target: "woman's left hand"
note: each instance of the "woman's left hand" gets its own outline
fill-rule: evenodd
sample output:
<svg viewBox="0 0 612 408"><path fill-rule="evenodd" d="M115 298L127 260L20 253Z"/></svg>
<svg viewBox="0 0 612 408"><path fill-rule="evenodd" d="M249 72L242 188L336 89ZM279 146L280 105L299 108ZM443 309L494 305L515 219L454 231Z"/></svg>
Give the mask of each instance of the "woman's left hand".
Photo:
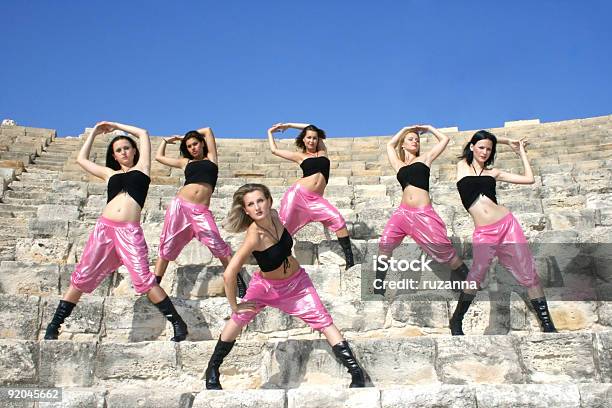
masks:
<svg viewBox="0 0 612 408"><path fill-rule="evenodd" d="M519 154L523 152L526 152L526 147L529 143L527 137L523 137L517 140L515 139L510 139L508 140L508 144L515 153Z"/></svg>

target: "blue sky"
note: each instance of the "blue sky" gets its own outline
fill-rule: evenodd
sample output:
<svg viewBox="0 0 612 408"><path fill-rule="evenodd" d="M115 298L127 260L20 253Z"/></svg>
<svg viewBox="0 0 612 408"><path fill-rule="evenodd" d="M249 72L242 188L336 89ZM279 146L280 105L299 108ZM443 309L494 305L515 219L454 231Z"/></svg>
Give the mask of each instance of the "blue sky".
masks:
<svg viewBox="0 0 612 408"><path fill-rule="evenodd" d="M178 133L207 124L221 137L263 137L268 126L279 121L313 122L326 130L330 136L388 135L404 125L425 122L438 127L458 126L462 129L502 126L504 121L534 118L551 121L611 114L612 32L612 2L547 0L502 2L490 1L245 1L155 1L93 2L3 1L3 19L0 29L1 60L0 118L12 118L22 125L56 128L59 135L75 135L98 120L120 121L146 127L154 135Z"/></svg>

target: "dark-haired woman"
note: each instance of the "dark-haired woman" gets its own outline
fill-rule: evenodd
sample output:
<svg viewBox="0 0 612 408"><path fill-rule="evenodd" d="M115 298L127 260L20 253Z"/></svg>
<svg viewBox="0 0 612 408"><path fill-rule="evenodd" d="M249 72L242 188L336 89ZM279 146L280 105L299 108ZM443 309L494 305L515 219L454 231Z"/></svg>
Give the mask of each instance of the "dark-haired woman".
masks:
<svg viewBox="0 0 612 408"><path fill-rule="evenodd" d="M451 270L451 281L464 281L467 275L468 269L456 252L447 236L446 225L433 208L429 194L429 180L431 164L445 149L449 141L449 137L430 125L417 126L405 127L395 134L387 144L387 154L391 165L397 173L397 178L403 190L401 206L396 209L386 225L379 242L379 255L390 257L393 251L402 241L406 235L410 236L415 242L437 262L450 264ZM420 146L420 135L427 132L432 133L439 142L427 152L421 155ZM386 273L377 268L374 293L384 294L385 290L382 286Z"/></svg>
<svg viewBox="0 0 612 408"><path fill-rule="evenodd" d="M45 340L57 340L60 326L70 314L83 293L90 293L110 274L120 266L125 265L130 275L135 291L139 294L146 293L149 299L172 324L174 331L173 341L183 341L188 334L187 326L176 310L167 294L157 283L149 268L148 250L140 223L141 211L144 204L150 183L151 149L148 131L133 126L112 122L99 122L88 137L78 154L77 163L87 172L107 182L107 204L90 235L80 260L71 276L71 283L46 329ZM105 167L88 160L95 137L100 134L114 131L119 130L129 133L139 139L140 151L132 138L125 136L116 136L108 145Z"/></svg>
<svg viewBox="0 0 612 408"><path fill-rule="evenodd" d="M243 328L266 306L274 307L292 316L298 317L313 329L321 332L327 339L335 355L348 370L352 378L350 387L365 387L365 377L349 346L333 323L332 318L322 303L308 275L292 255L293 238L283 225L276 211L272 210L272 198L268 188L260 184L245 184L234 193L232 207L223 228L233 232L246 231L244 242L234 255L224 273L225 289L233 314L223 329L209 362L205 374L207 389L221 389L219 368L225 358L234 346L235 340ZM236 275L252 253L261 269L254 273L243 301L237 305L235 297L236 287Z"/></svg>
<svg viewBox="0 0 612 408"><path fill-rule="evenodd" d="M184 170L185 178L184 184L167 208L162 233L160 237L159 254L155 269L156 278L160 283L170 261L175 260L186 245L195 237L204 245L208 247L212 254L217 257L226 268L231 257L231 248L221 237L213 215L209 209L211 196L216 186L218 175L217 153L216 142L212 129L206 127L198 130L187 132L184 137L176 136L161 141L155 159L162 164ZM172 158L165 155L166 144L172 144L177 140L181 141L179 149L182 157L178 158ZM246 286L240 275L237 275L238 282L239 296L243 297L246 291Z"/></svg>
<svg viewBox="0 0 612 408"><path fill-rule="evenodd" d="M281 220L291 235L293 235L308 223L318 221L335 233L345 256L345 268L347 269L355 265L348 231L345 220L336 208L324 198L323 194L329 180L330 168L330 161L327 157L327 150L323 141L326 136L324 131L313 125L294 123L280 123L271 127L268 131L268 138L271 150L274 155L298 163L303 171L303 177L287 190L281 200L279 215ZM300 133L296 138L295 144L302 151L298 152L278 149L273 136L275 132L284 131L289 128L299 129Z"/></svg>
<svg viewBox="0 0 612 408"><path fill-rule="evenodd" d="M475 226L472 239L473 251L473 262L466 281L475 282L478 288L484 279L493 258L497 256L501 265L508 269L518 282L527 289L528 295L544 332L556 332L539 279L535 266L535 262L527 241L519 223L510 211L497 203L495 186L498 180L516 184L533 184L535 180L525 151L526 139L515 140L498 138L488 131L481 130L476 132L464 148L457 167L457 186L463 205L473 219ZM498 142L509 145L521 158L524 169L523 175L509 173L493 167ZM463 318L475 296L476 290L465 289L461 294L455 310L450 320L450 327L452 335L463 335L462 324Z"/></svg>

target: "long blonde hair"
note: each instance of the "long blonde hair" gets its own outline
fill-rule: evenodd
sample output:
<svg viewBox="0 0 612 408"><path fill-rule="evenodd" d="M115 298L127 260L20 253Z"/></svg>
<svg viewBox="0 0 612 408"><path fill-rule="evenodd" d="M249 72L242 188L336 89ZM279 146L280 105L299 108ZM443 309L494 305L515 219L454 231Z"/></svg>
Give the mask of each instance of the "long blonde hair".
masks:
<svg viewBox="0 0 612 408"><path fill-rule="evenodd" d="M227 232L237 233L245 231L251 224L254 220L244 212L244 197L245 195L254 191L261 191L264 195L266 199L270 199L272 203L272 197L269 188L263 184L253 183L248 183L237 189L233 196L232 206L226 218L223 222L223 227Z"/></svg>
<svg viewBox="0 0 612 408"><path fill-rule="evenodd" d="M416 134L419 139L419 143L420 141L420 133L417 131L414 131L403 134L400 138L397 145L396 150L399 157L402 162L405 162L405 152L402 146L403 146L405 139L407 135L412 133ZM419 144L419 149L416 153L417 158L420 154L420 142Z"/></svg>

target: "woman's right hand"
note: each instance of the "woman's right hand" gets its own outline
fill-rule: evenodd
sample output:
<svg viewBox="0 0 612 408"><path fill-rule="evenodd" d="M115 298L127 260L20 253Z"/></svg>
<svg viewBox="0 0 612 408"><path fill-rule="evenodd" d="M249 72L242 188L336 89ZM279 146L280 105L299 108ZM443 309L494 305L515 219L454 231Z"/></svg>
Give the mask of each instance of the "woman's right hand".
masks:
<svg viewBox="0 0 612 408"><path fill-rule="evenodd" d="M289 126L283 123L278 123L274 125L269 129L269 131L270 133L283 132L287 129L288 129Z"/></svg>
<svg viewBox="0 0 612 408"><path fill-rule="evenodd" d="M167 144L174 144L174 142L179 141L183 139L183 137L179 135L173 135L170 137L163 140L165 140Z"/></svg>
<svg viewBox="0 0 612 408"><path fill-rule="evenodd" d="M235 313L255 312L256 308L256 303L253 301L243 301L231 309Z"/></svg>

